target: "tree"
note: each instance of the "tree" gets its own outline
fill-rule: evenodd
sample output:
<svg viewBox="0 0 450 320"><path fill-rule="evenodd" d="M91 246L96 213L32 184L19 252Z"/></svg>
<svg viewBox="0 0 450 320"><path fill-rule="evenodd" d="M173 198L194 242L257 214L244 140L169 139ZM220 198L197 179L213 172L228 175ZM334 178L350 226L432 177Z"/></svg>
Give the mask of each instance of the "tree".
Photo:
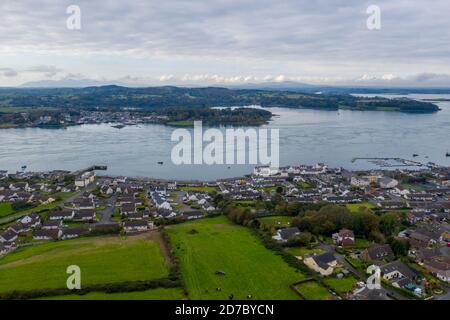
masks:
<svg viewBox="0 0 450 320"><path fill-rule="evenodd" d="M397 230L400 224L399 221L398 216L394 213L386 213L381 217L380 222L380 230L384 235L389 237L390 236Z"/></svg>

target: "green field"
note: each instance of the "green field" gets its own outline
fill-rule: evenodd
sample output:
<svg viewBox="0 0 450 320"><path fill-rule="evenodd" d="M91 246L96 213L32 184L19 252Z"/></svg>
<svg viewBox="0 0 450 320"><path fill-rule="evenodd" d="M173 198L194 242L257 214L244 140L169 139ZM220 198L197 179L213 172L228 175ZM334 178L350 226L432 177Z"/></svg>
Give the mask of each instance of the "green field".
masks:
<svg viewBox="0 0 450 320"><path fill-rule="evenodd" d="M111 293L93 292L83 295L70 295L50 297L42 298L38 300L180 300L185 299L182 288L157 288L144 291L129 292L117 293Z"/></svg>
<svg viewBox="0 0 450 320"><path fill-rule="evenodd" d="M306 300L329 300L330 296L330 295L327 289L319 284L318 282L314 280L310 280L296 285L295 288L304 296Z"/></svg>
<svg viewBox="0 0 450 320"><path fill-rule="evenodd" d="M298 294L288 287L292 284L303 279L304 275L287 265L279 256L265 248L258 238L252 235L249 229L231 223L224 216L214 218L199 220L168 227L168 231L174 251L179 260L180 266L184 281L191 299L227 299L232 293L235 299L246 299L247 295L252 295L254 299L299 299ZM226 275L216 275L215 271L223 271Z"/></svg>
<svg viewBox="0 0 450 320"><path fill-rule="evenodd" d="M375 208L375 205L372 204L368 202L364 202L360 203L356 203L346 204L346 206L350 211L350 212L354 213L358 212L361 207L371 209Z"/></svg>
<svg viewBox="0 0 450 320"><path fill-rule="evenodd" d="M14 211L10 203L8 202L4 202L0 203L0 217L3 217L12 214Z"/></svg>
<svg viewBox="0 0 450 320"><path fill-rule="evenodd" d="M51 242L20 249L0 259L0 293L15 290L29 290L41 288L66 288L66 281L68 276L65 271L69 265L78 265L81 269L81 284L94 284L141 280L150 280L165 277L169 274L165 264L165 259L158 242L148 239L148 234L124 238L116 237L102 237Z"/></svg>
<svg viewBox="0 0 450 320"><path fill-rule="evenodd" d="M264 217L257 219L261 222L260 223L268 227L272 227L281 228L289 227L292 219L292 217L288 216L266 216L268 217Z"/></svg>
<svg viewBox="0 0 450 320"><path fill-rule="evenodd" d="M356 285L357 281L354 277L350 276L345 278L339 279L335 277L328 277L324 279L325 283L329 286L336 292L340 294L344 294L350 292L353 288Z"/></svg>

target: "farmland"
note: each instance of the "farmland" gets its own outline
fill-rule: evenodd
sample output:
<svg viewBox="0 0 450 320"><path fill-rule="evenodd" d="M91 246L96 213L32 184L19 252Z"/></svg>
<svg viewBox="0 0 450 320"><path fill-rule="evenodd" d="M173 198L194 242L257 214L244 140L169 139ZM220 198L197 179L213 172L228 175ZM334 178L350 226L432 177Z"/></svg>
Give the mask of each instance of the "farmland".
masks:
<svg viewBox="0 0 450 320"><path fill-rule="evenodd" d="M234 299L245 299L249 294L255 299L299 299L298 295L288 286L306 277L286 264L281 257L265 248L258 238L252 235L248 229L232 224L224 216L214 218L195 221L168 227L168 232L175 254L179 260L181 271L190 299L227 299L232 295ZM224 274L216 274L218 271Z"/></svg>
<svg viewBox="0 0 450 320"><path fill-rule="evenodd" d="M70 240L59 242L51 242L20 249L5 257L0 260L0 292L6 292L14 290L28 290L50 288L65 288L67 277L66 270L69 265L78 265L81 269L81 278L82 286L89 284L112 283L126 281L159 279L167 276L168 272L163 254L158 243L148 238L149 234L123 238L119 237L101 237L85 239Z"/></svg>

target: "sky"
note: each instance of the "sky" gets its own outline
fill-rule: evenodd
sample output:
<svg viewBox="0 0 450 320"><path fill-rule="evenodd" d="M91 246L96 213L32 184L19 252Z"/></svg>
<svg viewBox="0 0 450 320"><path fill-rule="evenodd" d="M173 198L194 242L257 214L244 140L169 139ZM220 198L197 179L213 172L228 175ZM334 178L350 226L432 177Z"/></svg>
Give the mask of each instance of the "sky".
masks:
<svg viewBox="0 0 450 320"><path fill-rule="evenodd" d="M230 85L292 81L319 85L434 86L450 86L450 0L383 0L375 1L353 0L201 0L132 0L1 0L0 5L0 86L18 86L25 83L43 80L65 81L74 80L133 85ZM379 28L368 28L367 20L379 18ZM366 9L374 5L381 10L378 17ZM81 10L79 17L70 10L74 5Z"/></svg>

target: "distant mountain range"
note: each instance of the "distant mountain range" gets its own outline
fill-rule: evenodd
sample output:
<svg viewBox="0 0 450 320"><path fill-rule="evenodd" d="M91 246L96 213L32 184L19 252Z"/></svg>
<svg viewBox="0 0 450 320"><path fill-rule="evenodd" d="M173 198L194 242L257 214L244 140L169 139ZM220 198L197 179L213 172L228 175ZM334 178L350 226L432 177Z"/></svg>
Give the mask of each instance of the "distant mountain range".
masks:
<svg viewBox="0 0 450 320"><path fill-rule="evenodd" d="M414 93L433 94L450 94L450 88L444 87L396 87L374 86L344 86L316 85L291 81L286 81L282 82L275 82L253 83L238 84L234 85L224 84L210 85L213 86L218 86L230 89L247 89L262 90L285 91L289 91L309 93L315 93L319 92L324 93L344 94L355 93L390 94L410 94ZM118 81L101 81L89 79L63 79L61 80L46 80L32 81L24 83L19 87L26 88L83 88L97 86L97 87L104 86L115 85L124 87L139 88L150 87L145 84L131 84ZM177 84L178 87L193 88L205 87L197 84Z"/></svg>

